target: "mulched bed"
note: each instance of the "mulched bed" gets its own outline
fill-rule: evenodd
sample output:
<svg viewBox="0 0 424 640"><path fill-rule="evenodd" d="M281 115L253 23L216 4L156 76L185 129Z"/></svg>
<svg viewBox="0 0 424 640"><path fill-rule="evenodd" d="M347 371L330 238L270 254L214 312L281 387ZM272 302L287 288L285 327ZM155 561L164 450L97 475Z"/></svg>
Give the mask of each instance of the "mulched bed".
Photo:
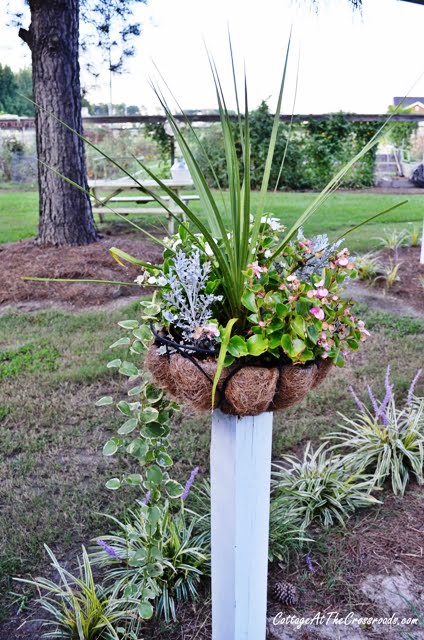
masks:
<svg viewBox="0 0 424 640"><path fill-rule="evenodd" d="M398 273L399 279L387 292L388 295L393 296L404 301L409 305L419 311L424 312L424 286L420 279L424 278L424 265L420 264L420 246L415 247L400 247L398 254L398 258L400 265ZM383 264L388 264L394 260L394 252L390 250L385 250L378 253ZM385 284L383 280L378 280L374 286L378 289L385 289Z"/></svg>
<svg viewBox="0 0 424 640"><path fill-rule="evenodd" d="M46 307L68 306L78 308L103 305L121 297L139 296L143 290L138 287L115 285L68 283L51 283L23 281L22 276L80 279L84 278L132 282L140 272L139 268L130 265L123 267L118 264L108 252L109 248L115 246L138 258L151 262L159 262L162 254L161 246L142 238L134 236L110 235L93 244L77 247L39 247L31 240L0 245L0 261L3 267L0 273L0 307L30 302L36 310L38 303L43 302Z"/></svg>

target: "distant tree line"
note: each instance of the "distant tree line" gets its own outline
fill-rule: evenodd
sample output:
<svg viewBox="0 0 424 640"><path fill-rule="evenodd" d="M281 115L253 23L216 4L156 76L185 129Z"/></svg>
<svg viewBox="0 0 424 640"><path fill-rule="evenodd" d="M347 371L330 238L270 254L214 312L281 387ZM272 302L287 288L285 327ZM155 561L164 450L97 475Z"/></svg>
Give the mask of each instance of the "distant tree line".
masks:
<svg viewBox="0 0 424 640"><path fill-rule="evenodd" d="M0 113L14 114L22 116L34 116L34 107L26 98L32 98L32 76L30 67L23 69L17 72L13 72L9 66L0 64Z"/></svg>

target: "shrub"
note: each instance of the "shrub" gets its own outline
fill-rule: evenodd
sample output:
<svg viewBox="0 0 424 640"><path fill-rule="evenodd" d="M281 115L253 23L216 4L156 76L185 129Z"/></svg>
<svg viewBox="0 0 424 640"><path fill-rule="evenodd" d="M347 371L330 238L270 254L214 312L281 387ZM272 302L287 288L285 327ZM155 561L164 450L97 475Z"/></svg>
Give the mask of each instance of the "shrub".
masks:
<svg viewBox="0 0 424 640"><path fill-rule="evenodd" d="M55 582L44 578L38 578L34 581L18 579L19 581L35 586L39 592L43 592L38 601L41 606L49 615L50 619L43 621L43 626L48 627L48 631L42 636L50 638L67 638L71 640L119 640L117 630L118 626L134 616L135 603L128 599L124 602L116 597L114 593L106 595L103 589L95 583L89 559L85 548L82 549L82 562L80 562L78 575L74 575L60 565L52 551L45 545L46 550L50 557L52 566L59 575L59 581Z"/></svg>
<svg viewBox="0 0 424 640"><path fill-rule="evenodd" d="M354 262L358 277L362 280L372 281L378 276L383 274L384 268L380 261L378 257L372 253L369 253L356 257Z"/></svg>
<svg viewBox="0 0 424 640"><path fill-rule="evenodd" d="M337 442L331 449L346 449L345 463L352 473L365 469L374 474L374 481L379 487L390 477L394 494L404 495L411 471L419 484L424 484L424 398L413 398L415 384L422 370L418 371L411 384L406 402L402 410L396 407L393 386L390 382L390 367L388 367L385 382L385 395L382 401L377 400L368 385L368 392L372 407L368 409L363 402L359 400L352 389L359 411L355 418L350 419L342 415L344 422L340 431L329 434L328 440Z"/></svg>
<svg viewBox="0 0 424 640"><path fill-rule="evenodd" d="M273 500L277 510L283 515L286 510L293 513L303 532L315 520L320 521L325 528L337 523L344 525L347 518L358 507L368 506L379 502L370 494L376 485L370 477L363 474L361 470L353 472L346 467L345 459L339 456L329 455L325 444L321 445L315 452L309 442L304 451L303 459L288 455L283 457L282 461L274 466L274 470L272 474L272 489L274 496Z"/></svg>
<svg viewBox="0 0 424 640"><path fill-rule="evenodd" d="M140 603L140 612L144 618L152 616L154 609L157 616L163 616L167 622L176 619L176 607L179 602L198 599L198 590L201 576L210 574L209 536L201 530L201 517L194 512L183 507L176 512L171 509L167 500L162 507L157 505L151 507L147 504L140 503L137 509L130 510L124 522L111 518L117 527L115 532L98 541L102 549L93 554L93 561L106 568L105 583L111 585L110 590L123 598L129 598Z"/></svg>

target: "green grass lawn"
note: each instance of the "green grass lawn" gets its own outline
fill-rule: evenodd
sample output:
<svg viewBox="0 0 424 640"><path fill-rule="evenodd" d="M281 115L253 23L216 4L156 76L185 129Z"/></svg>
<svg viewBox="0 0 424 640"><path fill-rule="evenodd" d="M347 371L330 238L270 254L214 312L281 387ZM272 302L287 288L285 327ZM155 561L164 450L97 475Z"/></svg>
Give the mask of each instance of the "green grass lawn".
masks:
<svg viewBox="0 0 424 640"><path fill-rule="evenodd" d="M127 466L129 461L104 458L101 448L121 423L120 416L109 407L95 408L94 401L103 395L125 396L125 380L105 368L111 354L107 347L119 336L118 320L137 316L138 304L134 303L127 308L115 311L99 311L74 314L52 311L29 314L11 313L0 318L0 378L2 390L0 404L0 593L17 589L10 576L47 571L43 543L50 545L61 559L69 559L82 542L89 544L90 538L109 531L109 525L100 513L119 514L137 498L136 489L111 492L104 487L105 481ZM337 370L298 407L276 414L272 455L277 458L289 448L332 431L338 422L337 410L353 415L355 407L346 387L352 383L361 395L368 381L380 396L384 391L384 375L387 364L392 363L396 393L405 398L409 383L424 357L424 321L362 310L373 336L348 362L346 368ZM184 482L193 467L199 465L202 473L207 475L210 439L209 416L201 417L185 412L178 415L173 427L171 448L175 462L174 476ZM8 617L10 600L5 597L0 599L0 620ZM422 382L417 391L424 391Z"/></svg>
<svg viewBox="0 0 424 640"><path fill-rule="evenodd" d="M408 198L408 203L353 233L349 240L349 246L356 251L366 251L374 248L378 243L375 239L388 229L409 229L421 223L424 215L424 196L414 194L410 196L373 194L356 192L341 192L333 195L329 200L311 219L307 224L305 230L310 235L326 232L333 238L337 237L349 227ZM38 211L38 195L34 192L20 192L2 191L0 195L0 242L10 242L32 237L36 234ZM313 200L316 194L308 193L269 193L267 203L267 211L281 218L287 226L291 225ZM143 217L135 216L141 223L166 222L165 217L147 215ZM258 195L256 192L253 196L253 208L257 201ZM192 207L199 212L200 204L195 202ZM109 221L115 218L112 213L108 217Z"/></svg>

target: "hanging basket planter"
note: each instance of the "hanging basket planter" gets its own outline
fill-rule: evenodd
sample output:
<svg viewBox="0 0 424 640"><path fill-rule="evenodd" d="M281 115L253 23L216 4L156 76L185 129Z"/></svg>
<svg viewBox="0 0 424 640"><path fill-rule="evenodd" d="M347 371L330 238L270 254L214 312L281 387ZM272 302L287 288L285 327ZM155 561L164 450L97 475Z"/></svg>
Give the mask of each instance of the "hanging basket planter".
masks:
<svg viewBox="0 0 424 640"><path fill-rule="evenodd" d="M255 416L264 412L282 410L301 402L309 392L325 379L333 365L329 359L320 359L306 364L282 364L278 366L267 366L250 362L234 364L223 369L215 398L214 408L220 408L223 413L241 416ZM154 343L147 353L145 365L152 375L157 385L171 395L180 403L197 412L206 412L212 409L212 386L217 367L217 359L209 355L202 359L183 351L163 354L159 352L160 344Z"/></svg>

